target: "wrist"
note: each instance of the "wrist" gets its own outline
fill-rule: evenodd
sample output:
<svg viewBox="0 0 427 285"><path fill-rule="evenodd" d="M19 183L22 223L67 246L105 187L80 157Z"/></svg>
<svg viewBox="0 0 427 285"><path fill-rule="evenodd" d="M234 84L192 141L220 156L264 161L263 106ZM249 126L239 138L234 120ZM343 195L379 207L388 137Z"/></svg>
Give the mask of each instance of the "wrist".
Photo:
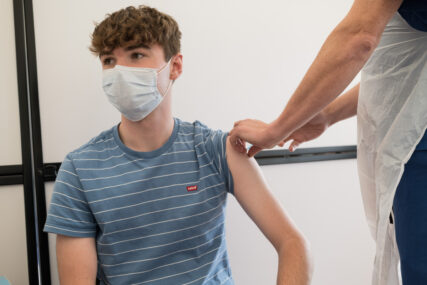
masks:
<svg viewBox="0 0 427 285"><path fill-rule="evenodd" d="M280 121L280 117L269 124L269 126L267 130L268 134L266 135L269 137L270 141L274 141L276 143L282 140L286 136L283 124Z"/></svg>
<svg viewBox="0 0 427 285"><path fill-rule="evenodd" d="M332 108L327 107L324 109L319 113L322 117L324 121L325 126L328 127L329 127L335 123L336 123L336 118L335 118L333 110L330 109Z"/></svg>

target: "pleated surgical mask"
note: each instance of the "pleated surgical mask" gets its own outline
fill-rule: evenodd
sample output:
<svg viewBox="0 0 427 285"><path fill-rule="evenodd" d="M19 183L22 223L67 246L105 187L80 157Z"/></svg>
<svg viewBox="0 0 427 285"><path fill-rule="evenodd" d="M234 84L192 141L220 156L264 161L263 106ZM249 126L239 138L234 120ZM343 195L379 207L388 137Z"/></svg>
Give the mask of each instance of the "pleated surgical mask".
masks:
<svg viewBox="0 0 427 285"><path fill-rule="evenodd" d="M166 65L158 70L151 68L131 67L116 65L114 68L103 70L103 89L110 103L114 106L128 119L135 122L143 119L147 116L162 102L163 98L168 92L173 82L170 80L165 92L163 94L158 87L158 75L170 66L171 59Z"/></svg>

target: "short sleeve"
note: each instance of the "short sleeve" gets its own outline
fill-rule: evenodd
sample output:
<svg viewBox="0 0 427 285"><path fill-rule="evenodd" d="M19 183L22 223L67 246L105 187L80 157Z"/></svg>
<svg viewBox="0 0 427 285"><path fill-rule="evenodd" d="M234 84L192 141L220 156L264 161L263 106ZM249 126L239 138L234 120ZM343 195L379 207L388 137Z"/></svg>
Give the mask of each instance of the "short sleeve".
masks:
<svg viewBox="0 0 427 285"><path fill-rule="evenodd" d="M58 173L55 183L51 201L49 207L47 219L45 224L44 231L47 232L69 236L78 237L96 237L96 224L88 203L78 175L76 171L70 155L68 155L63 162Z"/></svg>
<svg viewBox="0 0 427 285"><path fill-rule="evenodd" d="M213 161L219 172L222 176L229 192L232 194L234 193L234 187L232 175L229 169L226 156L226 145L227 141L228 133L218 130L212 130L206 127L202 129L204 142L206 151Z"/></svg>

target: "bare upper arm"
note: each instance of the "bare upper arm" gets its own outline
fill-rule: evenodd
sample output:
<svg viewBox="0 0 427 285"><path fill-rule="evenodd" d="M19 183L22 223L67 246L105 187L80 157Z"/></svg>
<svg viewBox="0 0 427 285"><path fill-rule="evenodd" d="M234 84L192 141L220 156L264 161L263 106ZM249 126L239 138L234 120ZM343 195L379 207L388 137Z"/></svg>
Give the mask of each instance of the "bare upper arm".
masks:
<svg viewBox="0 0 427 285"><path fill-rule="evenodd" d="M378 38L380 37L386 25L394 14L395 14L404 0L355 0L349 12L341 23L346 25L350 30L352 28L359 32Z"/></svg>
<svg viewBox="0 0 427 285"><path fill-rule="evenodd" d="M72 237L61 235L57 235L56 242L56 248L58 267L58 271L61 285L76 284L89 284L94 285L96 281L97 265L97 257L95 243L95 238L88 238Z"/></svg>
<svg viewBox="0 0 427 285"><path fill-rule="evenodd" d="M254 158L250 158L245 154L239 153L231 146L229 137L227 141L226 153L228 165L233 177L234 183L234 195L239 203L248 215L256 224L278 251L283 242L299 239L303 239L302 235L269 190L264 178L259 167Z"/></svg>

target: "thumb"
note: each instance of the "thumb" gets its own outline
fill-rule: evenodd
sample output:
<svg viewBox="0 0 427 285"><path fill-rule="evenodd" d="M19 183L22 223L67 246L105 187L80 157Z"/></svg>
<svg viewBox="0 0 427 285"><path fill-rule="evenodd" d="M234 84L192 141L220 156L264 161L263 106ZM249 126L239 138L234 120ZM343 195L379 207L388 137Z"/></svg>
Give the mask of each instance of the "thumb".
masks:
<svg viewBox="0 0 427 285"><path fill-rule="evenodd" d="M249 149L248 154L249 157L253 157L254 155L262 150L262 148L255 146L253 146Z"/></svg>

